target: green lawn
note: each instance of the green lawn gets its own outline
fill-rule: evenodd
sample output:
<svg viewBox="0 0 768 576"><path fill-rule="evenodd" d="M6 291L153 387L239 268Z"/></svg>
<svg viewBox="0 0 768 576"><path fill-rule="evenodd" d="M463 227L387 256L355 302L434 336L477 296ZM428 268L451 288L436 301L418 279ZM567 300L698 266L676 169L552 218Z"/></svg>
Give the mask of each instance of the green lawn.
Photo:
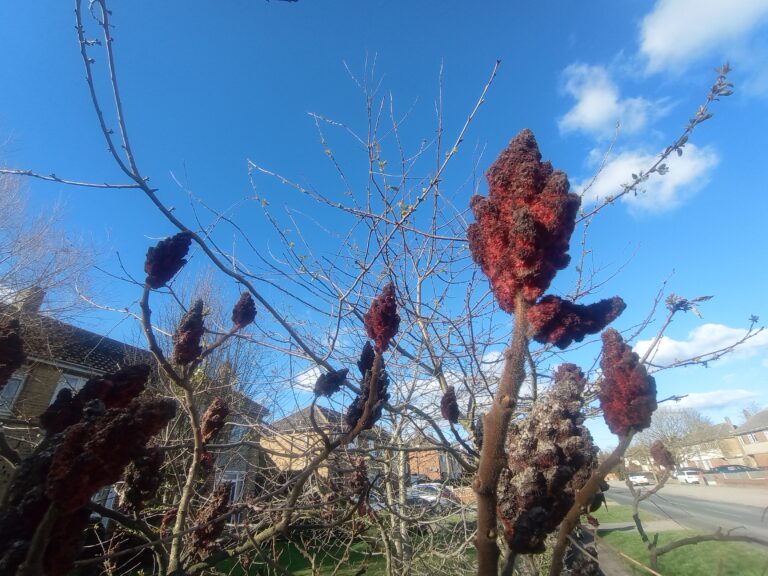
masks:
<svg viewBox="0 0 768 576"><path fill-rule="evenodd" d="M743 543L733 542L707 542L680 548L660 557L658 572L666 576L765 576L768 572L768 553ZM614 548L648 566L648 551L636 532L611 531L601 536L603 540ZM696 535L695 531L682 530L660 533L659 540L660 545L685 537ZM648 576L648 572L626 561L633 574Z"/></svg>
<svg viewBox="0 0 768 576"><path fill-rule="evenodd" d="M334 573L338 576L354 576L362 567L367 565L366 576L383 576L385 572L384 559L380 554L369 554L370 550L366 543L361 542L353 545L350 549L348 557L343 561L345 549L341 547L330 548L316 554L315 562L320 574L333 574L334 569L341 563L341 567ZM294 544L280 543L275 551L279 557L278 564L296 576L312 576L312 570L310 560L300 553ZM217 566L220 573L236 576L259 576L267 574L275 574L275 570L269 571L263 562L259 562L258 555L251 555L252 564L246 572L238 562L232 561L223 562Z"/></svg>
<svg viewBox="0 0 768 576"><path fill-rule="evenodd" d="M601 523L632 522L632 507L628 505L619 505L609 500L607 508L603 505L597 512L593 514ZM646 511L640 510L640 518L644 523L664 519Z"/></svg>

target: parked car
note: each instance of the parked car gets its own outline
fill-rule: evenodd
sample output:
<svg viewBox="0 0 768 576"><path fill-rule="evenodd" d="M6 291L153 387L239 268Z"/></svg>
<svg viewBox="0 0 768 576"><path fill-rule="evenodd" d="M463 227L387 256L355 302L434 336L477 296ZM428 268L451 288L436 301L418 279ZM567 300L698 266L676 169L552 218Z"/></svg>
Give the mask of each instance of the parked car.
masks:
<svg viewBox="0 0 768 576"><path fill-rule="evenodd" d="M710 472L717 473L727 473L750 472L754 472L758 471L758 469L743 465L722 465L713 468Z"/></svg>
<svg viewBox="0 0 768 576"><path fill-rule="evenodd" d="M426 475L422 474L411 474L410 477L410 481L411 485L421 484L424 483L428 483L429 479Z"/></svg>
<svg viewBox="0 0 768 576"><path fill-rule="evenodd" d="M645 475L641 474L634 474L629 476L629 480L631 484L636 486L639 485L649 485L650 483L649 479Z"/></svg>
<svg viewBox="0 0 768 576"><path fill-rule="evenodd" d="M450 488L438 483L424 483L412 486L407 489L406 495L408 501L418 504L419 500L429 503L430 506L442 509L453 507L462 503L455 495Z"/></svg>
<svg viewBox="0 0 768 576"><path fill-rule="evenodd" d="M700 476L701 470L694 468L685 468L680 470L676 473L676 477L678 481L682 484L696 484L700 483Z"/></svg>

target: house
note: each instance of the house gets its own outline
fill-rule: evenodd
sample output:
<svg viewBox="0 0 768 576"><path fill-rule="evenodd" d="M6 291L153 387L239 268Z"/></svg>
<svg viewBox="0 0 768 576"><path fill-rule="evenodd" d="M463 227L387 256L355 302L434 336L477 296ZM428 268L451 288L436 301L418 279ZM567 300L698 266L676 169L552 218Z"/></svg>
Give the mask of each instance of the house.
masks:
<svg viewBox="0 0 768 576"><path fill-rule="evenodd" d="M0 315L12 315L20 319L27 359L24 365L14 373L0 393L0 420L3 424L8 442L23 457L43 438L37 426L37 419L53 401L60 390L66 387L78 391L88 379L140 362L148 362L152 359L149 352L29 310L20 310L4 304L0 310ZM4 491L12 472L12 467L0 458L0 494Z"/></svg>
<svg viewBox="0 0 768 576"><path fill-rule="evenodd" d="M695 467L704 470L709 470L715 467L728 464L741 463L742 451L738 442L733 435L735 427L729 422L718 423L694 431L685 438L685 442L677 449L680 467Z"/></svg>
<svg viewBox="0 0 768 576"><path fill-rule="evenodd" d="M408 455L409 472L412 477L426 478L430 481L443 482L460 478L463 473L463 469L452 455L447 451L437 448L434 442L425 441L414 443L410 448Z"/></svg>
<svg viewBox="0 0 768 576"><path fill-rule="evenodd" d="M768 409L758 412L753 415L745 412L746 421L732 432L738 442L743 453L742 461L737 463L755 467L768 467Z"/></svg>
<svg viewBox="0 0 768 576"><path fill-rule="evenodd" d="M66 387L76 392L90 379L138 363L153 364L154 357L147 351L44 315L32 310L19 310L8 305L0 307L0 314L12 314L20 320L27 359L23 367L15 372L0 393L0 421L4 426L4 432L10 446L22 456L28 455L43 437L36 423L38 418L53 401L60 390ZM228 426L217 438L224 446L211 451L216 454L216 481L233 482L232 500L237 501L255 490L259 475L253 472L263 470L266 464L264 455L258 445L258 430L268 412L265 408L245 395L234 391L229 378L223 388L230 410ZM13 468L0 457L0 497L10 479ZM107 487L101 491L104 503L111 506L115 492Z"/></svg>
<svg viewBox="0 0 768 576"><path fill-rule="evenodd" d="M330 408L315 405L314 412L315 427L312 422L312 407L306 407L274 422L266 428L261 440L261 444L280 473L286 476L301 472L323 448L323 438L318 429L331 441L337 438L349 428L344 421L344 415ZM375 426L370 430L363 430L355 440L353 445L334 452L318 470L318 475L325 479L333 480L342 479L352 468L354 459L364 452L373 458L368 461L369 476L376 474L375 460L382 456L381 447L389 441L389 435L381 427Z"/></svg>

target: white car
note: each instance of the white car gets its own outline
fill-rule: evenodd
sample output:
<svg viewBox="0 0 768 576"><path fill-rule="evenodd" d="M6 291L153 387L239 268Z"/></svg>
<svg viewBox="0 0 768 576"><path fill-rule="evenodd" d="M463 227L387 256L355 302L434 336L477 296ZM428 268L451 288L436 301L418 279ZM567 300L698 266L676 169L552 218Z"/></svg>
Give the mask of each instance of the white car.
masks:
<svg viewBox="0 0 768 576"><path fill-rule="evenodd" d="M699 470L693 470L690 469L686 470L681 470L677 473L676 477L681 484L696 484L700 483L700 474Z"/></svg>
<svg viewBox="0 0 768 576"><path fill-rule="evenodd" d="M630 475L629 480L631 484L636 486L639 485L649 485L650 483L649 479L645 475L639 474L634 475Z"/></svg>

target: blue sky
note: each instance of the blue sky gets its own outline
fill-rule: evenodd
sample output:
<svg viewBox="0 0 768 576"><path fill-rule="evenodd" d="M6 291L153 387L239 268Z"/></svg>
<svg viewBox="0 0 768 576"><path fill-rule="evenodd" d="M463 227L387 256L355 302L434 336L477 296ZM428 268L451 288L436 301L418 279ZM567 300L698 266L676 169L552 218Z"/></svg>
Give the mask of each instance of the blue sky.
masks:
<svg viewBox="0 0 768 576"><path fill-rule="evenodd" d="M125 107L139 164L168 203L190 218L186 189L220 210L252 194L247 171L247 159L325 191L339 187L308 112L316 112L364 132L365 104L346 67L361 78L366 66L401 113L409 112L402 136L412 148L435 135L435 107L441 67L445 133L449 139L460 129L498 58L502 61L498 76L444 182L471 195L473 181L486 193L478 175L471 176L473 161L485 150L477 168L481 171L522 127L534 130L545 158L568 173L575 189L588 182L613 139L617 120L622 126L605 169L585 199L611 194L679 134L714 80L714 68L729 60L736 94L714 105L715 116L696 131L682 158L671 162L669 175L649 182L645 193L609 207L589 232L595 266L622 270L601 295L621 294L630 306L617 327L626 329L645 315L662 281L668 278L667 290L689 297L715 295L702 309L703 320L689 314L672 325L658 358L700 353L740 335L751 313L768 318L765 302L767 244L763 221L768 213L768 164L765 159L768 100L768 0L690 0L559 2L334 1L262 2L256 0L223 2L166 0L157 2L112 2L115 44ZM5 82L0 93L1 164L90 181L124 181L106 152L90 105L73 28L72 6L65 1L9 2L0 4L0 51ZM77 189L29 181L33 205L44 211L55 199L65 202L65 226L99 246L105 267L116 271L116 251L139 272L147 244L173 231L145 199L134 192ZM717 419L727 415L738 421L745 402L767 405L768 341L762 334L722 364L660 373L659 395L690 394L686 402ZM334 151L349 163L359 161L360 149L332 130ZM244 204L235 212L257 237L264 223L258 209ZM115 284L101 291L114 305L136 299L135 289ZM102 314L93 321L100 330L120 333L121 320ZM284 194L274 181L257 181L264 194ZM606 429L598 423L593 427L600 443L611 444Z"/></svg>

